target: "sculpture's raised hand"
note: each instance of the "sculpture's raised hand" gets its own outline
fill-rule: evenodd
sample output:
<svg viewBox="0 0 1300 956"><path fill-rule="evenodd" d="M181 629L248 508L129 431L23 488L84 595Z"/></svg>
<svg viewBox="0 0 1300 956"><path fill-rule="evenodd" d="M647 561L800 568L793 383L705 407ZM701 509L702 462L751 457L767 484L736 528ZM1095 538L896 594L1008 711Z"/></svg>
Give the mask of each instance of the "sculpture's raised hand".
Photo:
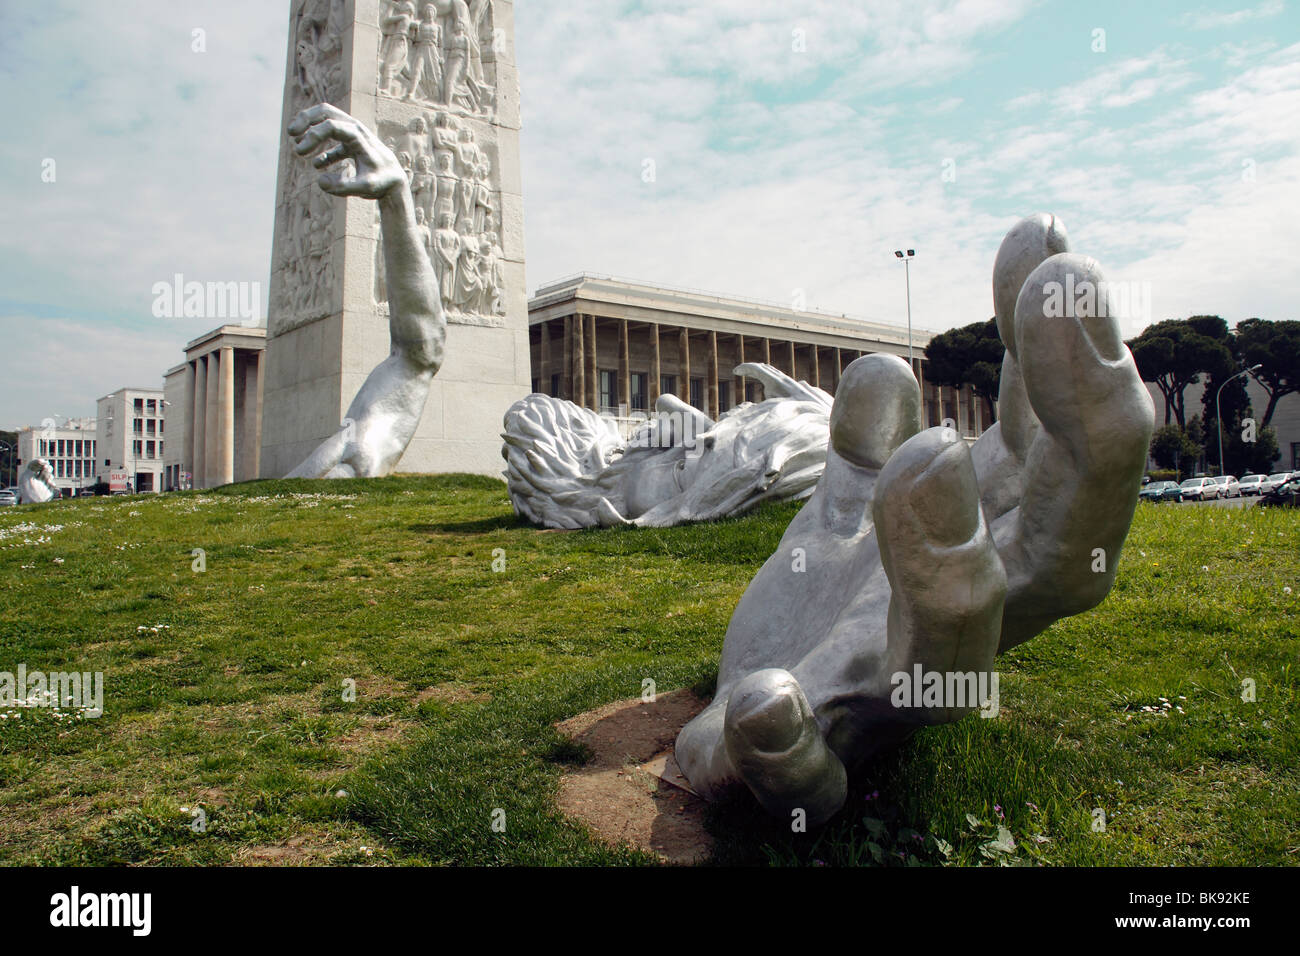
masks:
<svg viewBox="0 0 1300 956"><path fill-rule="evenodd" d="M994 282L1000 330L1009 344L1003 382L1004 426L982 436L973 455L949 428L921 430L919 386L905 362L891 356L869 355L852 364L842 377L831 420L831 447L821 483L739 603L725 639L715 700L677 738L677 760L694 788L710 799L741 783L774 814L803 810L811 822L823 821L843 806L849 768L925 725L955 720L980 706L978 676L990 674L997 651L1029 638L1057 619L1095 606L1108 592L1133 510L1153 419L1151 404L1113 318L1103 313L1104 287L1094 261L1064 253L1064 232L1052 217L1034 217L1013 228L1000 254ZM895 694L918 670L939 676L944 693L926 701L915 686L910 701ZM1092 304L1072 302L1069 314L1053 313L1052 296L1070 287L1094 287Z"/></svg>
<svg viewBox="0 0 1300 956"><path fill-rule="evenodd" d="M407 184L406 175L395 155L369 128L343 111L329 104L320 104L299 112L288 128L289 135L295 138L294 148L299 156L307 156L329 143L334 143L313 159L316 169L324 170L318 180L320 188L333 195L358 197L377 200L385 197L394 189Z"/></svg>

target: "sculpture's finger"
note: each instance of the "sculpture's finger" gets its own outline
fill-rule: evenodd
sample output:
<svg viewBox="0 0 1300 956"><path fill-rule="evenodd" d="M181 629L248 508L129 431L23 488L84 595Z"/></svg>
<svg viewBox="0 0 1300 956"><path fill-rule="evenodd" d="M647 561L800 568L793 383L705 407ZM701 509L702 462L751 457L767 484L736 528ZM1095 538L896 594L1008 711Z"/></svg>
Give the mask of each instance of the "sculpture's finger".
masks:
<svg viewBox="0 0 1300 956"><path fill-rule="evenodd" d="M899 673L912 674L918 665L924 673L986 674L991 670L1000 631L1002 608L1007 586L1006 575L980 507L979 491L968 447L948 428L932 428L911 438L891 458L879 476L873 510L882 564L891 586L884 678ZM952 718L952 714L920 715L924 723ZM979 705L973 700L965 709Z"/></svg>
<svg viewBox="0 0 1300 956"><path fill-rule="evenodd" d="M787 817L802 810L808 826L823 823L842 807L847 794L847 775L844 765L826 744L805 694L789 671L774 668L757 671L742 679L730 692L725 713L723 735L730 764L758 801L768 812Z"/></svg>
<svg viewBox="0 0 1300 956"><path fill-rule="evenodd" d="M350 151L349 147L345 145L336 145L317 156L312 162L318 169L322 169L333 164L349 157Z"/></svg>
<svg viewBox="0 0 1300 956"><path fill-rule="evenodd" d="M301 157L309 154L330 140L336 140L347 146L355 146L360 140L357 122L350 120L325 119L309 128L300 136L295 144L295 150Z"/></svg>
<svg viewBox="0 0 1300 956"><path fill-rule="evenodd" d="M1068 251L1069 246L1064 225L1056 216L1041 213L1020 220L1005 236L999 248L993 271L993 295L998 333L1007 352L1002 371L998 408L1000 432L1004 443L1018 460L1022 463L1037 426L1037 421L1025 396L1019 370L1015 334L1015 309L1019 294L1030 274L1044 261L1054 255Z"/></svg>
<svg viewBox="0 0 1300 956"><path fill-rule="evenodd" d="M1021 505L997 524L994 531L1009 574L1009 591L1001 646L1005 649L1033 636L1054 620L1096 606L1111 588L1121 546L1131 521L1154 420L1152 403L1111 312L1107 285L1095 260L1063 253L1043 262L1028 278L1017 301L1015 335L1027 396L1041 425L1026 458Z"/></svg>
<svg viewBox="0 0 1300 956"><path fill-rule="evenodd" d="M323 103L304 109L298 113L287 128L287 132L292 136L297 137L310 128L328 119L342 120L351 118L346 112L328 103Z"/></svg>
<svg viewBox="0 0 1300 956"><path fill-rule="evenodd" d="M830 419L831 445L839 456L859 466L879 471L899 446L922 428L920 387L908 364L899 357L883 353L874 353L855 360L842 373Z"/></svg>

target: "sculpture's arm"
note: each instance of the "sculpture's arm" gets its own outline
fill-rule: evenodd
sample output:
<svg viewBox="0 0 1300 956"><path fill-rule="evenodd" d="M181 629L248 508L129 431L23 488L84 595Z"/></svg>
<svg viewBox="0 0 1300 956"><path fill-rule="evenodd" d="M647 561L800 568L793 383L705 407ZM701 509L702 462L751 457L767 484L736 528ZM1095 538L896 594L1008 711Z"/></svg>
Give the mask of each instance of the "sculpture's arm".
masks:
<svg viewBox="0 0 1300 956"><path fill-rule="evenodd" d="M301 112L289 127L289 134L298 138L294 149L301 156L309 155L327 143L335 143L314 158L316 168L322 170L318 186L331 195L378 200L382 226L382 238L390 306L390 333L394 352L406 358L422 372L436 372L443 361L446 327L436 277L420 238L405 173L390 149L365 125L330 104L322 104ZM351 159L355 169L342 161Z"/></svg>

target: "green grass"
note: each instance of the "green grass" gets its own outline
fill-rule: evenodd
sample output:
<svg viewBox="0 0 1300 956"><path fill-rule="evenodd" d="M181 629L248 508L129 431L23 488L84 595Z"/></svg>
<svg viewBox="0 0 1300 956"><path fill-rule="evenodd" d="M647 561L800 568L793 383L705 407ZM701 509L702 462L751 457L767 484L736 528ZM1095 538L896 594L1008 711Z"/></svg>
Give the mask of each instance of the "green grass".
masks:
<svg viewBox="0 0 1300 956"><path fill-rule="evenodd" d="M516 522L499 481L459 476L342 482L263 482L161 497L94 499L0 512L0 669L103 671L107 713L96 721L34 708L0 720L0 863L164 863L610 864L650 862L634 852L607 848L555 811L557 778L583 756L552 729L554 722L614 700L638 696L647 677L663 692L685 685L710 690L724 630L737 600L799 506L778 506L720 525L544 534ZM1300 861L1300 771L1296 680L1300 651L1295 568L1300 518L1294 511L1140 505L1113 593L1099 609L1059 624L1000 660L1002 716L927 730L867 768L844 813L820 832L797 835L740 801L710 813L719 863L1291 864ZM1255 681L1257 701L1241 701L1242 679ZM191 828L193 807L206 814L203 833ZM1105 831L1093 831L1094 807L1106 812ZM205 552L206 571L193 571L195 548ZM505 811L505 832L491 828L495 810Z"/></svg>

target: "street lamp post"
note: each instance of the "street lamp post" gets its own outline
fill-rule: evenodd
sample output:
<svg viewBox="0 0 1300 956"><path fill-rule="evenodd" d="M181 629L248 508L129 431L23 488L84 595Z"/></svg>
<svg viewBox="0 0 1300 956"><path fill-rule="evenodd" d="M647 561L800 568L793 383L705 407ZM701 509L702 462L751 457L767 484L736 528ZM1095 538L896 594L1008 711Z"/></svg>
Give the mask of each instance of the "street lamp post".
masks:
<svg viewBox="0 0 1300 956"><path fill-rule="evenodd" d="M1224 460L1223 443L1223 434L1220 404L1220 398L1223 388L1234 379L1257 371L1262 368L1262 364L1257 364L1235 374L1224 381L1216 392L1216 422L1218 434L1219 462L1220 476L1226 475L1226 464Z"/></svg>
<svg viewBox="0 0 1300 956"><path fill-rule="evenodd" d="M909 365L915 375L916 371L913 362L912 329L910 302L910 260L916 254L914 249L907 249L905 255L903 250L896 250L895 255L905 264L905 276L907 303L908 343L908 353Z"/></svg>

